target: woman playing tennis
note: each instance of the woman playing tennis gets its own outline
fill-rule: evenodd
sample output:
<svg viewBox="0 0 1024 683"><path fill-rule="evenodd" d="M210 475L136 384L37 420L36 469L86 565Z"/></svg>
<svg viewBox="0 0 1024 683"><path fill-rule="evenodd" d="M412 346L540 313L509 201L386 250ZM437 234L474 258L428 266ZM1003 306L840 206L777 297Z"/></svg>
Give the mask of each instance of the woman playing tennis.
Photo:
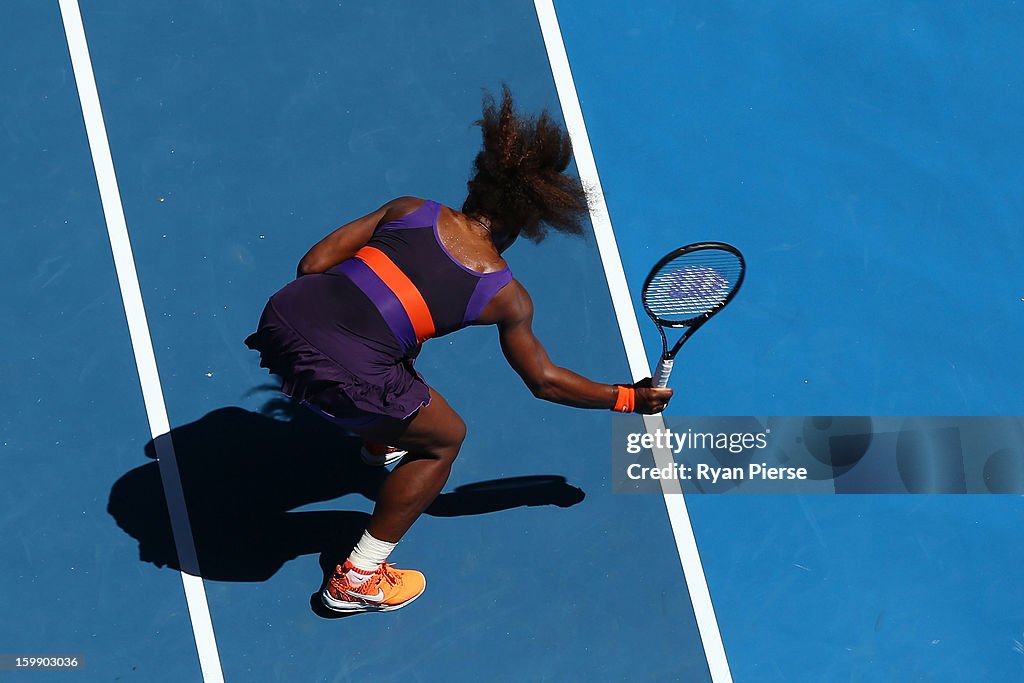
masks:
<svg viewBox="0 0 1024 683"><path fill-rule="evenodd" d="M347 560L328 578L321 596L326 607L341 613L396 610L416 599L425 589L425 578L419 571L398 569L386 562L395 545L443 488L466 434L466 424L438 392L429 386L412 365L422 343L470 325L497 325L503 355L536 397L569 406L646 413L661 412L671 398L671 390L650 388L648 380L631 386L597 383L553 364L531 328L533 304L526 290L515 280L501 255L520 235L539 243L548 228L579 235L587 200L578 180L565 172L572 156L568 135L544 112L537 118L518 117L506 87L500 106L486 96L482 120L483 142L461 213L429 200L401 197L334 231L310 249L298 265L298 277L270 298L256 331L245 343L261 353L261 365L283 378L282 391L320 415L380 446L363 450L380 465L406 454L383 483L366 530Z"/></svg>

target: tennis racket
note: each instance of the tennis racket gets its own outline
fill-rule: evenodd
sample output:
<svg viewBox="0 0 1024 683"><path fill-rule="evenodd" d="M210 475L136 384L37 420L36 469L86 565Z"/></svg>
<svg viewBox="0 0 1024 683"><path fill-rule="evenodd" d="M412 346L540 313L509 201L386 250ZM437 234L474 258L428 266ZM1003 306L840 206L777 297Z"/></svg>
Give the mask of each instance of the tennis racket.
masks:
<svg viewBox="0 0 1024 683"><path fill-rule="evenodd" d="M653 267L643 286L641 298L644 309L657 326L663 345L663 353L652 380L652 386L660 388L667 386L677 352L692 334L731 301L742 285L745 272L745 261L739 250L728 244L717 242L704 242L685 246L668 253ZM665 328L685 328L679 340L669 349Z"/></svg>

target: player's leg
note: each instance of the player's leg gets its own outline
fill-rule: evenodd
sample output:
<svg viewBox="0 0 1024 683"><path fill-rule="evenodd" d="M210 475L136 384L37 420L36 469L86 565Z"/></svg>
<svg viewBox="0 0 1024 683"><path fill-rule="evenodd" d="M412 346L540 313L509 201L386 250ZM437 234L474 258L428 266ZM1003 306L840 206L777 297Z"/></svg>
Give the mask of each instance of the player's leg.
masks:
<svg viewBox="0 0 1024 683"><path fill-rule="evenodd" d="M397 445L410 452L387 478L377 494L376 506L368 526L369 532L377 538L395 544L437 496L446 482L466 434L465 423L440 394L431 389L431 401L407 423L386 425L378 424L366 435L370 438Z"/></svg>
<svg viewBox="0 0 1024 683"><path fill-rule="evenodd" d="M431 401L410 420L402 421L383 420L357 431L367 437L398 445L409 451L409 455L391 472L378 492L376 506L366 531L344 565L337 567L322 596L325 606L340 612L388 611L400 608L416 599L425 589L425 577L415 570L397 570L387 564L386 559L398 541L443 488L465 436L465 424L439 393L431 389Z"/></svg>

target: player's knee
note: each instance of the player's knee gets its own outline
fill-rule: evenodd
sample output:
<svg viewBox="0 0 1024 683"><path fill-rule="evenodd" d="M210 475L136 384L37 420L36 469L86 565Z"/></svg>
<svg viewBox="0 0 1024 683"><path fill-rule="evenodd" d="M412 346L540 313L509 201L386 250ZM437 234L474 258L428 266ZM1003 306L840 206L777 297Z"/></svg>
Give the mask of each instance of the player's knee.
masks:
<svg viewBox="0 0 1024 683"><path fill-rule="evenodd" d="M446 436L445 453L444 455L447 459L454 460L457 456L465 439L467 432L467 428L464 422L461 418L457 418L450 427Z"/></svg>
<svg viewBox="0 0 1024 683"><path fill-rule="evenodd" d="M438 442L432 450L434 457L450 462L454 461L458 454L464 441L467 432L466 423L456 416L446 427L438 440Z"/></svg>
<svg viewBox="0 0 1024 683"><path fill-rule="evenodd" d="M464 441L467 434L467 427L464 421L460 418L458 418L456 423L453 427L453 431L452 435L453 439L453 444L457 448L461 448L461 446Z"/></svg>

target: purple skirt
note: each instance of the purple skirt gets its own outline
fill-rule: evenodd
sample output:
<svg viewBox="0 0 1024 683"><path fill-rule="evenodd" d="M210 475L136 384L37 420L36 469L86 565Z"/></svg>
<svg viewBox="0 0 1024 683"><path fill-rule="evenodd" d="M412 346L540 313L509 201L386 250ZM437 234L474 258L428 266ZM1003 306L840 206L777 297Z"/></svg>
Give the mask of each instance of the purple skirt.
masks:
<svg viewBox="0 0 1024 683"><path fill-rule="evenodd" d="M283 318L278 313L271 300L265 307L256 332L246 338L245 345L261 354L260 365L282 378L281 392L344 425L366 424L374 418L387 417L405 420L430 402L429 388L422 377L413 367L411 359L396 359L371 348L354 336L338 333L332 337L332 352L330 356L311 344Z"/></svg>

